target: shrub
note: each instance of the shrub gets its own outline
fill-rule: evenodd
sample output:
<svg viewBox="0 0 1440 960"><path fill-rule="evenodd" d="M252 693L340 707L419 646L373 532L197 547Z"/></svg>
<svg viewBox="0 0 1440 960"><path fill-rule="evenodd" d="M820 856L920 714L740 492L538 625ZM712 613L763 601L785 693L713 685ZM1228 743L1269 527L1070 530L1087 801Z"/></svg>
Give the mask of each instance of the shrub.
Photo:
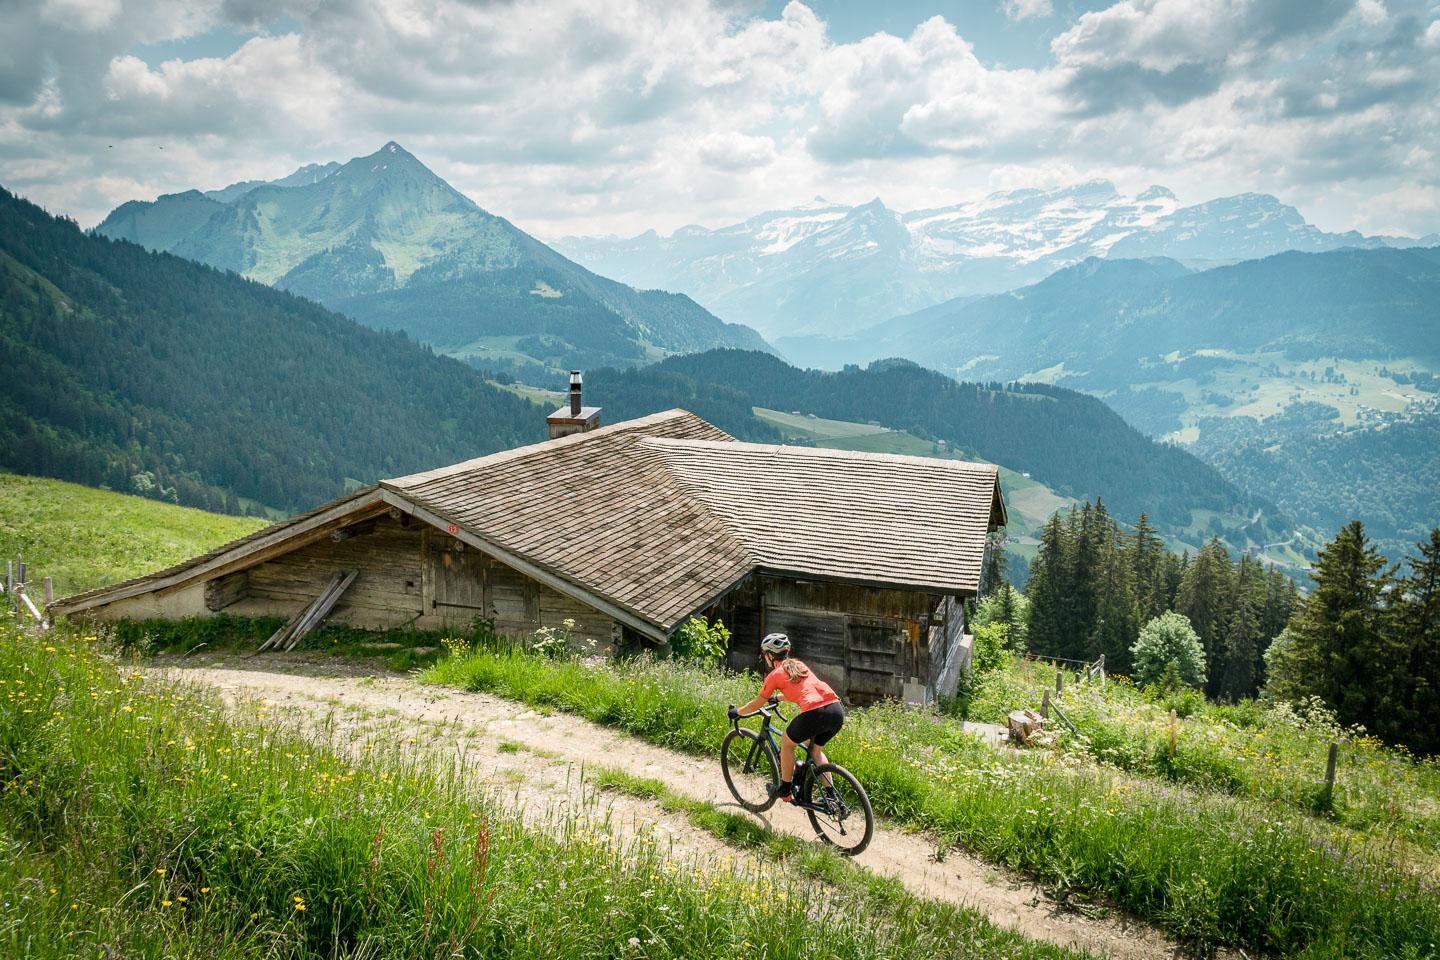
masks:
<svg viewBox="0 0 1440 960"><path fill-rule="evenodd" d="M704 664L718 664L726 657L731 639L731 632L719 618L712 624L700 617L692 617L675 632L671 639L672 654L678 659L693 661Z"/></svg>
<svg viewBox="0 0 1440 960"><path fill-rule="evenodd" d="M1145 625L1132 649L1135 660L1135 677L1143 683L1162 684L1177 682L1195 688L1203 686L1206 680L1206 668L1204 651L1200 639L1185 616L1172 611L1158 616Z"/></svg>

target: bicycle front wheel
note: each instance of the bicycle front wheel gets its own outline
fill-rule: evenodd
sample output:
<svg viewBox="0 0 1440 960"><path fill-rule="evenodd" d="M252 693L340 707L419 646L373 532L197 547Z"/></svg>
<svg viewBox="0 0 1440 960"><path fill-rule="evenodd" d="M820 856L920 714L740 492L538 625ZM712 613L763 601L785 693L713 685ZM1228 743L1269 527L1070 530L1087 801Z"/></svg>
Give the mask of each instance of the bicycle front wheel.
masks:
<svg viewBox="0 0 1440 960"><path fill-rule="evenodd" d="M762 812L770 808L776 801L766 790L767 783L779 783L778 759L757 734L749 730L736 728L727 734L722 743L722 769L725 781L732 794L741 806L752 812Z"/></svg>
<svg viewBox="0 0 1440 960"><path fill-rule="evenodd" d="M835 847L842 855L855 856L867 847L872 837L874 825L873 811L868 796L859 782L849 771L835 764L825 764L813 770L807 780L806 810L812 826L822 841Z"/></svg>

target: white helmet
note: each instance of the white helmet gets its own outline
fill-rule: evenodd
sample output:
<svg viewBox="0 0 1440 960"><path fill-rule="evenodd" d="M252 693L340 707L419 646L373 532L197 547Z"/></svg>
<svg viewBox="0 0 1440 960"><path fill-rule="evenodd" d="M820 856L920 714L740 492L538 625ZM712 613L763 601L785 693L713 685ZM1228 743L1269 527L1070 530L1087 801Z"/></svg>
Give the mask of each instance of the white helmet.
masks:
<svg viewBox="0 0 1440 960"><path fill-rule="evenodd" d="M781 656L788 654L791 649L791 641L785 633L771 633L764 637L761 643L762 651Z"/></svg>

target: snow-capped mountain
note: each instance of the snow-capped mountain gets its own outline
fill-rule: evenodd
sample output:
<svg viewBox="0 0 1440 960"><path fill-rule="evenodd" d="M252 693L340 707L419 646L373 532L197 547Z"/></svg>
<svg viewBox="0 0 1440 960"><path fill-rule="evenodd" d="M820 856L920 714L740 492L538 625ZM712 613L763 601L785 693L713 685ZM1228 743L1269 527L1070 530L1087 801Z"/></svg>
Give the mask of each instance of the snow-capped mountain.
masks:
<svg viewBox="0 0 1440 960"><path fill-rule="evenodd" d="M1153 186L1134 196L1123 195L1109 181L1097 180L1067 187L1000 192L972 202L899 214L876 199L855 208L818 199L789 209L766 212L719 230L690 225L666 237L651 231L633 238L562 238L553 245L585 266L637 286L682 290L723 318L752 325L771 338L815 333L842 334L953 298L1001 292L1037 282L1056 270L1091 257L1171 257L1187 260L1232 261L1266 256L1286 250L1321 252L1345 247L1404 246L1423 242L1398 238L1326 233L1307 223L1297 210L1268 195L1244 194L1186 207L1165 187Z"/></svg>

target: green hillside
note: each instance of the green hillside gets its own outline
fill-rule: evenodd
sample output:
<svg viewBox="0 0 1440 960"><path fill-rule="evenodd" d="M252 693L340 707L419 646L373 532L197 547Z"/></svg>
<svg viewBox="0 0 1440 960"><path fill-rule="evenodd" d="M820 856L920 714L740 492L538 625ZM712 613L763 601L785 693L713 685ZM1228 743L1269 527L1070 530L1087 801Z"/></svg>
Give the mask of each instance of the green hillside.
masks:
<svg viewBox="0 0 1440 960"><path fill-rule="evenodd" d="M101 234L169 252L305 296L374 328L402 331L443 351L470 356L488 369L561 369L605 363L632 365L657 356L721 346L769 349L751 328L721 322L689 298L660 291L641 291L591 273L461 194L393 141L371 155L298 173L279 181L203 193L192 191L121 205L97 229ZM516 349L490 352L483 345L486 338L509 338Z"/></svg>
<svg viewBox="0 0 1440 960"><path fill-rule="evenodd" d="M264 525L264 520L223 515L50 479L0 473L0 562L22 555L31 571L31 580L53 577L57 597L72 594L160 569L248 534Z"/></svg>
<svg viewBox="0 0 1440 960"><path fill-rule="evenodd" d="M436 355L400 334L373 331L297 297L185 260L82 232L73 224L0 190L0 457L0 466L236 514L257 503L286 513L306 509L357 485L542 439L544 419L523 399L489 385L468 365Z"/></svg>

